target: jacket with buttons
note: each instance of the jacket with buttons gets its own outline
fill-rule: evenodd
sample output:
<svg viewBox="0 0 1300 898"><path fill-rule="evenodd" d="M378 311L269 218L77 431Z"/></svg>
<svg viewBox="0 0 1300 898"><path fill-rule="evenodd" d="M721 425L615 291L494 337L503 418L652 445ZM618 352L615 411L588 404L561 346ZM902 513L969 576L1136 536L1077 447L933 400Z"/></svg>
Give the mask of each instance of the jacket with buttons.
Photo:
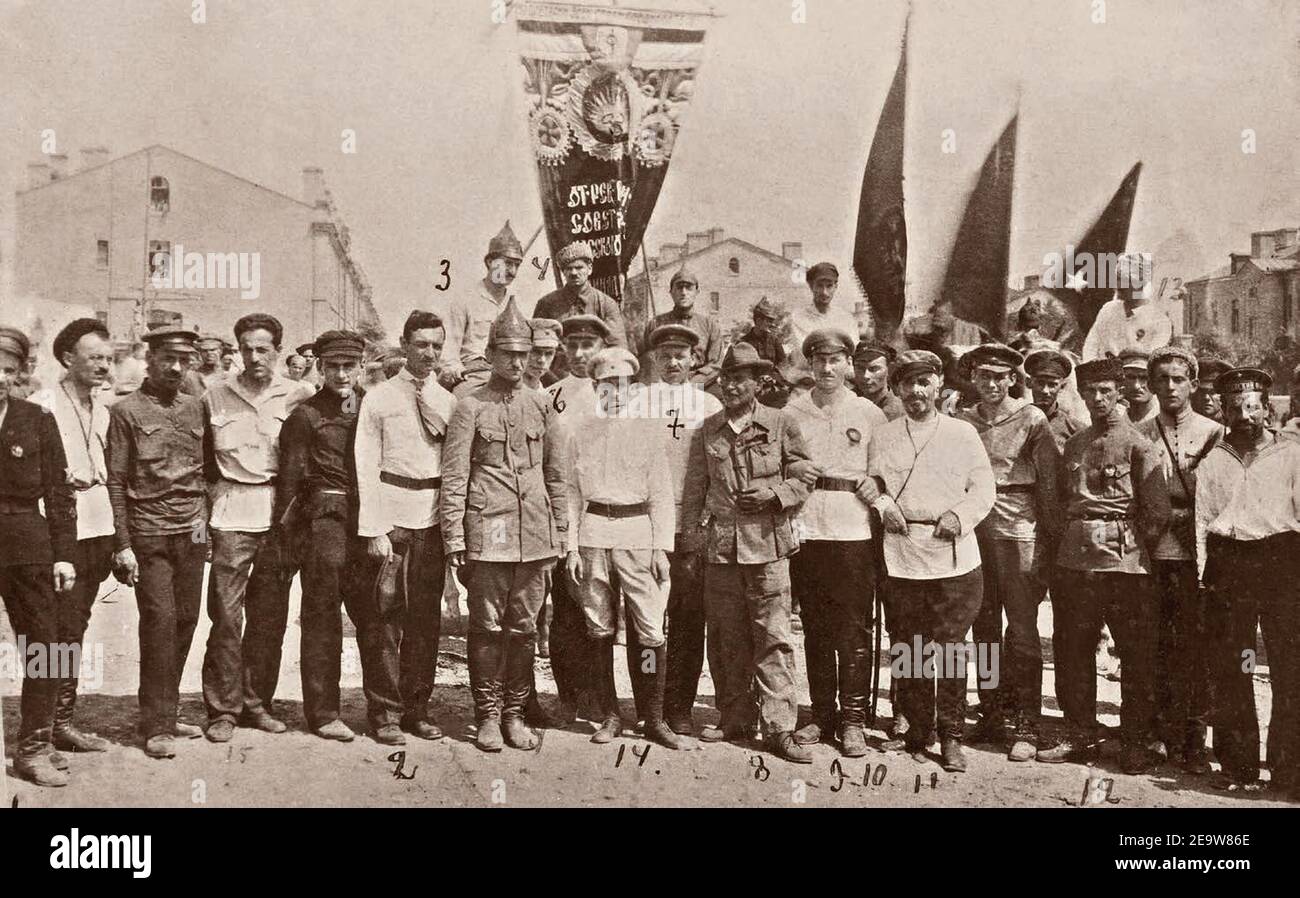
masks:
<svg viewBox="0 0 1300 898"><path fill-rule="evenodd" d="M38 405L10 396L0 432L0 502L24 505L44 501L44 519L35 508L29 511L0 509L0 565L50 564L57 561L72 562L76 540L76 518L73 488L68 482L65 455L55 418Z"/></svg>

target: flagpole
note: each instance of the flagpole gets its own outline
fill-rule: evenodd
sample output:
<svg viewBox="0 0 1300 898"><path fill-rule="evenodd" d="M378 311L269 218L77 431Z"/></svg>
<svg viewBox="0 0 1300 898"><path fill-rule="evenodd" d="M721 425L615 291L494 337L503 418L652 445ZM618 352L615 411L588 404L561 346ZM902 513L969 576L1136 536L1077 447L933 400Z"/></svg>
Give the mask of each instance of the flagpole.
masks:
<svg viewBox="0 0 1300 898"><path fill-rule="evenodd" d="M0 808L8 808L10 804L7 782L7 775L5 763L5 750L3 716L3 699L0 697Z"/></svg>

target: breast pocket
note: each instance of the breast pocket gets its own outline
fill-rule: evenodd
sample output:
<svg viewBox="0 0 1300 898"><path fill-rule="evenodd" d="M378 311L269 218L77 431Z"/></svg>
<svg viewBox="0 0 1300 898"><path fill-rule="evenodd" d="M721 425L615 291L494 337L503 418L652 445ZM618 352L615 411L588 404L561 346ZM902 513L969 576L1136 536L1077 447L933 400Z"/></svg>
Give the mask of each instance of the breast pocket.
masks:
<svg viewBox="0 0 1300 898"><path fill-rule="evenodd" d="M233 451L256 443L257 423L253 416L233 416L221 414L212 417L210 423L212 429L214 446L217 451Z"/></svg>
<svg viewBox="0 0 1300 898"><path fill-rule="evenodd" d="M544 427L536 426L525 429L525 438L528 464L529 468L540 464L543 460L543 445L545 433Z"/></svg>
<svg viewBox="0 0 1300 898"><path fill-rule="evenodd" d="M486 427L478 427L472 450L473 461L477 464L498 467L505 466L506 438L504 430Z"/></svg>
<svg viewBox="0 0 1300 898"><path fill-rule="evenodd" d="M779 451L778 447L770 445L753 446L749 451L750 477L755 481L779 477L781 468Z"/></svg>
<svg viewBox="0 0 1300 898"><path fill-rule="evenodd" d="M140 461L156 461L165 458L168 452L166 436L162 423L140 426L137 435L137 456Z"/></svg>

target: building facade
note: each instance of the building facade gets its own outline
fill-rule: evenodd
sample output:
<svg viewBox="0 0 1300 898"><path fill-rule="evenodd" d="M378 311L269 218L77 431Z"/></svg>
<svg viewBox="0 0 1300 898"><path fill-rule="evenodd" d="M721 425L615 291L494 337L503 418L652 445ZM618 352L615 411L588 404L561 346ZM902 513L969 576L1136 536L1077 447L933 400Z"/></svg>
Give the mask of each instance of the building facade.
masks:
<svg viewBox="0 0 1300 898"><path fill-rule="evenodd" d="M284 346L295 346L330 328L377 324L369 282L353 254L348 233L333 204L319 168L304 168L302 199L272 190L163 146L153 146L112 160L103 148L83 149L79 168L71 172L63 155L29 165L27 186L16 196L15 286L20 293L94 310L117 339L132 339L152 325L176 322L231 339L234 321L252 311L274 313L285 326Z"/></svg>
<svg viewBox="0 0 1300 898"><path fill-rule="evenodd" d="M1251 233L1251 253L1232 253L1228 266L1186 284L1187 298L1184 304L1184 326L1186 331L1200 336L1211 336L1225 345L1265 349L1273 347L1281 336L1295 342L1300 336L1300 228L1288 228Z"/></svg>

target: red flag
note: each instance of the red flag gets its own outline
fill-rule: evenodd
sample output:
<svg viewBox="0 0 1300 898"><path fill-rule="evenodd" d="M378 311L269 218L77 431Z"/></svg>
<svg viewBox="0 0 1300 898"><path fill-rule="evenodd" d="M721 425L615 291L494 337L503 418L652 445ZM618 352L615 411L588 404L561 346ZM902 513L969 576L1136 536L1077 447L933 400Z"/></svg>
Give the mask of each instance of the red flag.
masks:
<svg viewBox="0 0 1300 898"><path fill-rule="evenodd" d="M986 158L962 219L945 274L939 304L950 308L953 315L977 325L999 340L1004 337L1010 238L1010 226L1018 113L1008 124Z"/></svg>
<svg viewBox="0 0 1300 898"><path fill-rule="evenodd" d="M907 30L905 25L902 50L896 71L876 128L862 181L852 266L866 294L879 337L888 338L901 324L905 306L905 284L907 253L907 237L904 213L903 164L905 121Z"/></svg>

